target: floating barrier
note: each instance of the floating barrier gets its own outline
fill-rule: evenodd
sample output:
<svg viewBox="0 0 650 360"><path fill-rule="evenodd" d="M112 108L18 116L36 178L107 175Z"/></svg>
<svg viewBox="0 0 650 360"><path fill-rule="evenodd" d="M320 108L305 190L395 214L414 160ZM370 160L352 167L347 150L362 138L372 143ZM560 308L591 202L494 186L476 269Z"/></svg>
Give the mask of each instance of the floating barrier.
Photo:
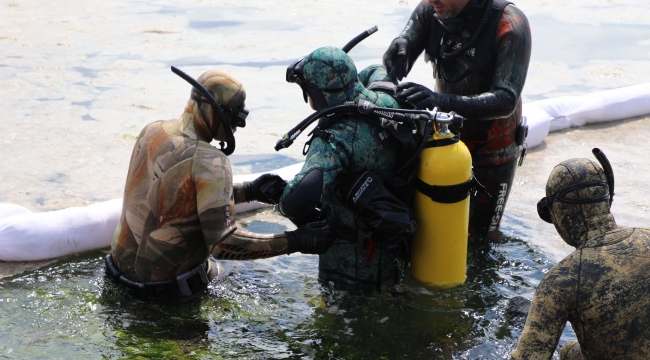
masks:
<svg viewBox="0 0 650 360"><path fill-rule="evenodd" d="M0 203L0 261L33 261L54 258L110 246L114 231L121 215L122 199L115 199L82 207L74 207L61 210L35 213L19 205L4 203ZM523 104L523 114L528 118L529 129L527 143L530 148L540 145L549 132L601 122L621 120L650 114L650 83L637 85L578 96L566 96L527 103ZM303 164L299 163L272 171L286 180L292 179L300 170ZM242 213L264 207L269 205L256 202L236 204L236 213ZM234 183L253 180L262 174L234 175Z"/></svg>
<svg viewBox="0 0 650 360"><path fill-rule="evenodd" d="M579 96L569 96L547 99L523 104L523 114L527 117L529 128L528 136L526 140L528 147L532 148L541 144L548 133L572 127L577 127L592 123L622 120L650 114L650 83L637 85L597 92Z"/></svg>
<svg viewBox="0 0 650 360"><path fill-rule="evenodd" d="M123 202L121 198L93 204L85 207L73 207L60 210L34 213L19 205L4 203L0 203L0 261L33 261L54 258L101 248L109 247L120 218ZM286 180L290 180L303 168L301 163L271 171ZM243 213L270 205L257 202L236 204L236 213ZM236 183L254 180L261 174L234 175L232 180Z"/></svg>

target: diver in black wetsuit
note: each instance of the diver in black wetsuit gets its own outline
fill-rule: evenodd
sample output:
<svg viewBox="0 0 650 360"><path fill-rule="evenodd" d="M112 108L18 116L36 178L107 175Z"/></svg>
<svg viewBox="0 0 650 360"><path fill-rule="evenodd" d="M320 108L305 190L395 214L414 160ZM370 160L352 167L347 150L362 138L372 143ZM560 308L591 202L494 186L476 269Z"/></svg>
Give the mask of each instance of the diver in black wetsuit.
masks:
<svg viewBox="0 0 650 360"><path fill-rule="evenodd" d="M423 0L415 9L401 34L393 41L384 55L384 64L392 76L400 80L406 76L421 53L425 51L425 61L431 61L436 85L435 92L419 84L408 82L400 84L397 89L397 98L419 108L430 108L437 107L442 111L455 111L466 118L461 133L461 140L466 144L472 155L473 171L478 181L484 185L492 196L490 201L484 197L472 197L470 208L470 235L498 229L511 188L518 161L525 154L524 143L526 128L522 123L521 93L525 82L531 51L531 36L528 22L521 10L505 0Z"/></svg>

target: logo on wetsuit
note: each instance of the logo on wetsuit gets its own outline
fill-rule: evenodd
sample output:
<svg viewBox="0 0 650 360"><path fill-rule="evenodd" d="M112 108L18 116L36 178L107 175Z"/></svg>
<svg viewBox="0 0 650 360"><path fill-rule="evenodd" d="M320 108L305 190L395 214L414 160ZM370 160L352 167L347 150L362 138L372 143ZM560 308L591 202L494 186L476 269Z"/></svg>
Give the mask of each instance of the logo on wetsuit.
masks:
<svg viewBox="0 0 650 360"><path fill-rule="evenodd" d="M474 57L476 52L476 48L474 47L472 47L466 51L465 54L469 56ZM453 50L456 50L461 48L463 44L462 42L457 42L452 47ZM450 45L452 44L452 40L448 40L446 44Z"/></svg>
<svg viewBox="0 0 650 360"><path fill-rule="evenodd" d="M505 200L508 188L508 183L501 183L500 185L501 189L500 189L497 201L497 205L495 209L495 213L492 219L490 226L489 231L494 231L497 227L504 209Z"/></svg>
<svg viewBox="0 0 650 360"><path fill-rule="evenodd" d="M373 180L372 177L368 177L358 190L356 191L354 196L353 199L353 203L355 203L357 202L359 198L368 187Z"/></svg>

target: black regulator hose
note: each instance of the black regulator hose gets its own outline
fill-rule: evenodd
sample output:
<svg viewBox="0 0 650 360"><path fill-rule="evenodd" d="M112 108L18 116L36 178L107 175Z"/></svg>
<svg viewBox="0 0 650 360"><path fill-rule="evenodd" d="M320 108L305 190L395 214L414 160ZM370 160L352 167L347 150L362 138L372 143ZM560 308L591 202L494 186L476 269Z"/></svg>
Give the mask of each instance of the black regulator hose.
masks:
<svg viewBox="0 0 650 360"><path fill-rule="evenodd" d="M391 120L399 122L405 122L417 120L420 115L430 115L429 111L423 110L397 109L392 108L378 107L374 104L364 99L359 101L348 101L341 105L329 107L314 113L303 120L279 139L275 146L275 150L278 151L284 148L288 148L301 133L311 124L321 118L333 114L346 112L364 115L376 115ZM458 116L458 120L462 125L462 117Z"/></svg>
<svg viewBox="0 0 650 360"><path fill-rule="evenodd" d="M214 110L217 114L226 134L226 147L221 149L222 152L227 156L232 154L235 149L235 138L229 120L225 115L220 105L209 91L196 80L174 66L171 66L171 70L189 83L206 98Z"/></svg>
<svg viewBox="0 0 650 360"><path fill-rule="evenodd" d="M348 42L341 50L347 53L359 43L369 36L378 31L378 26L374 26L370 28L361 33Z"/></svg>
<svg viewBox="0 0 650 360"><path fill-rule="evenodd" d="M592 152L601 165L604 171L607 181L609 189L610 197L610 207L613 201L614 191L614 184L615 186L613 170L609 161L604 153L598 148L592 148Z"/></svg>
<svg viewBox="0 0 650 360"><path fill-rule="evenodd" d="M346 102L346 104L329 107L314 113L303 120L285 134L276 143L275 150L278 151L284 148L288 148L300 134L311 124L321 118L335 113L356 110L357 106L356 102Z"/></svg>

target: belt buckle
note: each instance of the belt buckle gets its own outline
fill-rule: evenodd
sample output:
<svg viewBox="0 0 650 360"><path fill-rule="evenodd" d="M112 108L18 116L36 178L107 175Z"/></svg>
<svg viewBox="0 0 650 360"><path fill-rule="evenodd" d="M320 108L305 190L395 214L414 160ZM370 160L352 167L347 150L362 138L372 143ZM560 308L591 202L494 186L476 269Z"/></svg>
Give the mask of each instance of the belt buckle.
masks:
<svg viewBox="0 0 650 360"><path fill-rule="evenodd" d="M193 293L189 287L187 280L194 275L198 274L203 284L209 284L206 271L204 267L203 263L198 265L198 266L179 275L175 278L180 294L184 297L190 297Z"/></svg>

